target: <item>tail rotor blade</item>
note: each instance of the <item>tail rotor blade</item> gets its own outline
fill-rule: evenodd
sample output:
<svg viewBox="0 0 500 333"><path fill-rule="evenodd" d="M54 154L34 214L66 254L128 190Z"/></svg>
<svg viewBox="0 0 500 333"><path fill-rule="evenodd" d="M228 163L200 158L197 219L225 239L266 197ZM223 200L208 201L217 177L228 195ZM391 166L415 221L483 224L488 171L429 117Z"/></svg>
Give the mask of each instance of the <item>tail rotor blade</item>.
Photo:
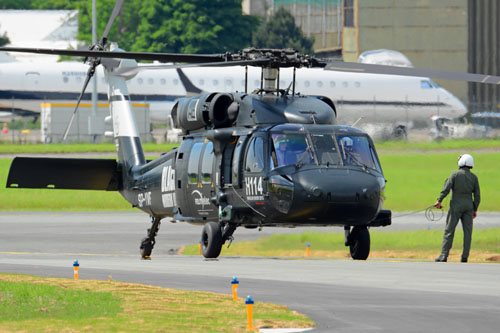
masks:
<svg viewBox="0 0 500 333"><path fill-rule="evenodd" d="M123 2L123 0L117 0L114 7L113 11L107 23L107 25L103 34L100 41L101 46L104 47L107 41L107 38L110 30L115 19L118 15L121 9Z"/></svg>
<svg viewBox="0 0 500 333"><path fill-rule="evenodd" d="M63 137L62 142L65 142L67 138L69 132L73 121L76 114L77 108L79 104L78 102L77 106L73 112L72 116L71 117L70 121L67 126L64 133Z"/></svg>
<svg viewBox="0 0 500 333"><path fill-rule="evenodd" d="M80 94L76 105L69 123L68 124L65 130L62 141L65 142L66 140L72 125L72 123L77 112L82 98L85 92L87 86L93 76L95 72L95 66L94 65L89 68L85 82L82 90Z"/></svg>

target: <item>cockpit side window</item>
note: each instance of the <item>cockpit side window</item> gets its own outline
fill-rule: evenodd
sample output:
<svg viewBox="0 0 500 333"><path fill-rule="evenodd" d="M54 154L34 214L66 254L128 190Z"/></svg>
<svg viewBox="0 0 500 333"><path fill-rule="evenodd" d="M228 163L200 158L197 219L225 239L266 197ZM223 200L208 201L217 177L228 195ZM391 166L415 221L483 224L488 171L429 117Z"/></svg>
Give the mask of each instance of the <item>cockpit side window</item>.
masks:
<svg viewBox="0 0 500 333"><path fill-rule="evenodd" d="M375 148L371 145L370 146L370 152L372 156L372 158L375 162L376 167L379 172L382 173L382 169L376 154L375 152Z"/></svg>
<svg viewBox="0 0 500 333"><path fill-rule="evenodd" d="M241 152L245 145L245 142L247 138L246 136L241 136L238 140L235 148L233 153L232 166L232 176L233 186L237 186L241 187L241 180L242 182L241 176L242 160L241 156L242 156Z"/></svg>
<svg viewBox="0 0 500 333"><path fill-rule="evenodd" d="M245 164L245 171L253 173L263 172L265 166L264 163L264 141L262 137L253 138L248 147Z"/></svg>

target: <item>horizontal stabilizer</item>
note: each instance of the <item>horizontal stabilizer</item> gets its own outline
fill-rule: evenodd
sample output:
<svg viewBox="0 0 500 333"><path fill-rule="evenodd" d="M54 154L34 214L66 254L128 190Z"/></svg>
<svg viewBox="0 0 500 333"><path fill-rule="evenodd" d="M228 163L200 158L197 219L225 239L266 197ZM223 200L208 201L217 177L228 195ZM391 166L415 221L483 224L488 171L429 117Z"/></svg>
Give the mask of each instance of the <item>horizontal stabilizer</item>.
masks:
<svg viewBox="0 0 500 333"><path fill-rule="evenodd" d="M97 190L116 191L119 187L119 173L116 160L104 159L43 158L17 157L12 161L7 182L7 188L43 188L66 189Z"/></svg>

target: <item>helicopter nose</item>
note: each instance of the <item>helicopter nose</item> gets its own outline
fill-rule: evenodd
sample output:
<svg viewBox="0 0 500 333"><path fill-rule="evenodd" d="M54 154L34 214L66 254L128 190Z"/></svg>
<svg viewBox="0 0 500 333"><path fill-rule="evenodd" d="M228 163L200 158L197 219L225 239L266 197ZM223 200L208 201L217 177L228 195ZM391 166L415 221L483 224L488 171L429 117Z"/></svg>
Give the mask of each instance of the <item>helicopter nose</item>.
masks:
<svg viewBox="0 0 500 333"><path fill-rule="evenodd" d="M323 222L330 224L334 223L356 225L364 225L375 218L380 208L381 186L377 177L365 171L349 169L317 169L315 170L305 170L296 174L294 178L295 188L292 209L291 213L299 214L305 210L309 212L311 222L319 224Z"/></svg>

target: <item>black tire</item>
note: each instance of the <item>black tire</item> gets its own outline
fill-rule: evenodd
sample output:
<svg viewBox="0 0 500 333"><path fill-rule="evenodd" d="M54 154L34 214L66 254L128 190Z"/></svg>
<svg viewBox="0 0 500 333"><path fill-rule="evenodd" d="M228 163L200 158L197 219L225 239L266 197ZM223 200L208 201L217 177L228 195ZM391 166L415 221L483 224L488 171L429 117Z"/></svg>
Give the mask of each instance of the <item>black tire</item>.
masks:
<svg viewBox="0 0 500 333"><path fill-rule="evenodd" d="M214 222L208 222L203 226L201 241L202 239L202 253L205 258L217 258L220 254L223 243L222 236L222 231L218 223Z"/></svg>
<svg viewBox="0 0 500 333"><path fill-rule="evenodd" d="M154 243L150 240L147 239L149 238L144 238L143 240L142 238L140 249L141 257L144 259L149 259L153 249L154 245Z"/></svg>
<svg viewBox="0 0 500 333"><path fill-rule="evenodd" d="M355 260L365 260L368 258L370 250L370 236L367 227L363 227L355 226L350 234L350 239L349 243L351 257Z"/></svg>

